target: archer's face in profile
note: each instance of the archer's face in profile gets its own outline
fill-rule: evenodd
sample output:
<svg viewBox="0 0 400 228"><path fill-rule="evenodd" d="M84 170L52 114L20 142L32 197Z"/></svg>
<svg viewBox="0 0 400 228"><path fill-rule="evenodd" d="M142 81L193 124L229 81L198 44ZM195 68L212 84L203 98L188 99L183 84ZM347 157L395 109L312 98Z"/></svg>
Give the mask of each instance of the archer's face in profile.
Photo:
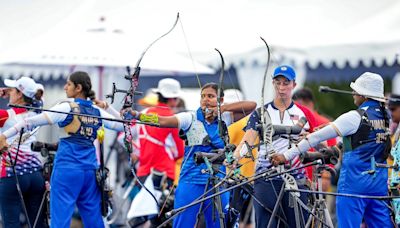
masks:
<svg viewBox="0 0 400 228"><path fill-rule="evenodd" d="M64 84L64 89L68 98L76 98L79 93L77 86L71 81L69 80L68 79L65 85Z"/></svg>
<svg viewBox="0 0 400 228"><path fill-rule="evenodd" d="M9 103L12 104L22 104L23 102L23 96L22 92L21 92L15 88L9 88L8 92L9 96Z"/></svg>
<svg viewBox="0 0 400 228"><path fill-rule="evenodd" d="M273 85L275 89L275 96L276 98L285 99L291 98L293 89L294 89L296 85L295 81L290 81L286 78L283 76L279 76L273 79Z"/></svg>

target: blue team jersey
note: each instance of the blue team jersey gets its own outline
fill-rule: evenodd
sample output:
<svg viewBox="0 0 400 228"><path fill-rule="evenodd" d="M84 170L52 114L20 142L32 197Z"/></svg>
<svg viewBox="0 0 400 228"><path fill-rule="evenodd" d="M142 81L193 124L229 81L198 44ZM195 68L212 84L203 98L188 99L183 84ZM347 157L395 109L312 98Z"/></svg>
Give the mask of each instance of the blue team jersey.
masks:
<svg viewBox="0 0 400 228"><path fill-rule="evenodd" d="M96 155L96 151L93 143L97 136L97 130L101 127L102 123L101 119L85 117L79 117L69 114L65 120L59 123L59 127L63 128L71 124L76 124L76 121L73 123L75 117L78 119L78 126L76 132L69 133L67 137L60 139L56 157L53 165L58 168L95 169L98 167L98 163ZM79 113L96 116L100 116L100 111L96 108L92 106L92 101L77 98L73 101L79 106Z"/></svg>
<svg viewBox="0 0 400 228"><path fill-rule="evenodd" d="M378 102L376 101L370 100L363 103L359 108L364 110L372 127L367 137L367 142L363 143L355 148L345 151L343 155L342 164L338 186L338 192L349 193L375 195L386 195L388 192L388 170L385 168L376 168L376 174L367 174L366 171L371 170L371 157L374 157L376 162L381 163L386 163L386 159L384 157L385 143L377 142L375 139L377 135L384 133L384 121L382 110ZM345 138L344 143L346 148L346 140Z"/></svg>

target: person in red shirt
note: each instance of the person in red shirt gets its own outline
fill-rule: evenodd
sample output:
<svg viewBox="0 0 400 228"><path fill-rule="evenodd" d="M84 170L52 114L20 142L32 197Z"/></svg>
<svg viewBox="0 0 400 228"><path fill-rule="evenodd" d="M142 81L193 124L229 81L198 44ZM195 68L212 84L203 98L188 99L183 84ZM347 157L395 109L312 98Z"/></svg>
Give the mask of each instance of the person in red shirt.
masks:
<svg viewBox="0 0 400 228"><path fill-rule="evenodd" d="M176 161L184 155L184 142L179 136L179 129L175 128L162 128L139 124L133 126L133 132L137 134L138 149L139 153L135 154L139 162L137 169L137 176L142 183L146 182L147 177L151 176L153 180L154 189L162 192L163 187L171 188L175 179ZM144 114L156 114L159 116L173 116L179 103L178 97L182 95L180 83L176 80L171 78L166 78L159 81L157 88L152 91L158 95L158 102L152 107L146 108L140 112ZM133 227L140 224L150 219L152 226L158 226L162 221L162 217L154 216L135 217L131 218L128 212L129 224Z"/></svg>
<svg viewBox="0 0 400 228"><path fill-rule="evenodd" d="M161 128L144 125L137 125L139 132L140 147L139 166L137 172L139 178L144 179L149 175L152 169L153 169L159 172L165 172L169 183L171 186L175 177L175 161L179 158L183 156L184 148L184 141L179 136L179 130L172 128ZM151 114L156 114L160 116L171 116L175 114L173 109L177 107L178 103L178 98L181 94L181 88L180 84L177 80L170 78L166 78L159 81L158 88L153 90L158 96L158 101L157 105L143 110L142 113Z"/></svg>

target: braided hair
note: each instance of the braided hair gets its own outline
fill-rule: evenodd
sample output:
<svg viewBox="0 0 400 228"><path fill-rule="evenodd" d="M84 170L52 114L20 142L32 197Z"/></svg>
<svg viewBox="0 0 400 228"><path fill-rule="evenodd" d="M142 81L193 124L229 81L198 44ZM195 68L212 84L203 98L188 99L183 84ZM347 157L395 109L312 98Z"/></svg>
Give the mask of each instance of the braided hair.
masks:
<svg viewBox="0 0 400 228"><path fill-rule="evenodd" d="M389 126L390 120L389 116L388 111L385 106L385 104L384 102L380 102L380 111L382 112L384 121L385 128L385 132L384 133L386 134L385 143L384 153L383 154L382 159L385 160L389 157L391 150L392 146L392 142L389 135Z"/></svg>

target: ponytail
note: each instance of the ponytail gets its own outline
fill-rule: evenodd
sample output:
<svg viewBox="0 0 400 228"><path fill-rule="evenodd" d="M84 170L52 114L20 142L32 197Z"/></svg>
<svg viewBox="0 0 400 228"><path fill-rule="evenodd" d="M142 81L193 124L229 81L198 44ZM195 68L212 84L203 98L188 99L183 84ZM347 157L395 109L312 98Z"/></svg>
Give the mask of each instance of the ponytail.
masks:
<svg viewBox="0 0 400 228"><path fill-rule="evenodd" d="M95 96L95 92L92 90L91 90L85 94L86 97L93 101L94 101L96 97Z"/></svg>
<svg viewBox="0 0 400 228"><path fill-rule="evenodd" d="M384 122L385 126L385 130L386 138L384 152L382 158L384 160L385 160L389 157L391 150L392 146L392 142L390 138L389 131L389 125L390 121L387 109L385 108L385 104L382 102L380 102L380 110L382 111L383 115Z"/></svg>
<svg viewBox="0 0 400 228"><path fill-rule="evenodd" d="M75 86L79 84L82 86L82 90L86 98L93 100L95 99L95 93L92 89L92 85L91 80L87 72L79 71L73 73L69 76L69 80L75 84Z"/></svg>
<svg viewBox="0 0 400 228"><path fill-rule="evenodd" d="M38 100L42 100L42 99L44 92L42 89L38 89L34 97L34 99Z"/></svg>

